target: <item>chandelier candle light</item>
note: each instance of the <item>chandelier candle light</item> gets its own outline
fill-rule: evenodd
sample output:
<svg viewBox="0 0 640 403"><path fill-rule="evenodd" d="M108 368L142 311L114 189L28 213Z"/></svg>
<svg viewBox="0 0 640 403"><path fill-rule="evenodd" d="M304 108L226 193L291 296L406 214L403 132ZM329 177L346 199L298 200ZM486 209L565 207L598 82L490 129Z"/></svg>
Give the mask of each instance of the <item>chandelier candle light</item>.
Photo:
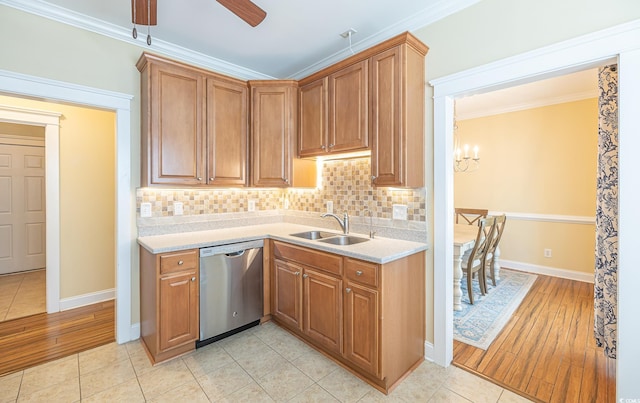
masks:
<svg viewBox="0 0 640 403"><path fill-rule="evenodd" d="M462 156L462 150L456 145L455 157L454 162L454 170L457 172L471 172L475 170L479 167L479 148L476 144L473 148L473 158L470 157L469 152L469 145L465 143L464 148L464 156Z"/></svg>

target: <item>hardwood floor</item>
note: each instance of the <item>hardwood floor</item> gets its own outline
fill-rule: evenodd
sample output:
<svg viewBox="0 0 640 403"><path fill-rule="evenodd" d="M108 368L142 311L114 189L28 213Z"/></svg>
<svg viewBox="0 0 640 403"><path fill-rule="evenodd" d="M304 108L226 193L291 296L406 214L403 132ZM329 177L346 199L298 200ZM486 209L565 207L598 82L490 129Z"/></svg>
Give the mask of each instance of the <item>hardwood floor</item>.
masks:
<svg viewBox="0 0 640 403"><path fill-rule="evenodd" d="M0 376L96 347L115 341L115 305L114 300L48 315L43 313L0 323Z"/></svg>
<svg viewBox="0 0 640 403"><path fill-rule="evenodd" d="M615 361L604 356L602 348L597 348L593 334L593 284L539 275L530 291L503 330L486 351L454 340L454 365L486 378L503 387L536 401L547 402L615 402Z"/></svg>

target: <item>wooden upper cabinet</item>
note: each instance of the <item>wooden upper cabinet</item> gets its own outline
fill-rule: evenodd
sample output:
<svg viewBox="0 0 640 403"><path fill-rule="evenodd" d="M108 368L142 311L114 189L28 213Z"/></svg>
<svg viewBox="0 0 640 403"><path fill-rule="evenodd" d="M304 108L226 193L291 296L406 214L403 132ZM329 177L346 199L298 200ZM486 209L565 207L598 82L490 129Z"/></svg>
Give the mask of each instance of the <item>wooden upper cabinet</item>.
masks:
<svg viewBox="0 0 640 403"><path fill-rule="evenodd" d="M245 83L240 82L236 83L208 77L207 82L206 103L207 141L207 183L211 185L232 186L246 186L248 182L247 168L248 164L248 112L248 89Z"/></svg>
<svg viewBox="0 0 640 403"><path fill-rule="evenodd" d="M341 153L368 149L369 144L368 127L368 59L343 68L327 76L306 84L300 88L299 114L300 123L299 130L299 144L298 153L300 157L322 156L331 153Z"/></svg>
<svg viewBox="0 0 640 403"><path fill-rule="evenodd" d="M341 70L329 76L329 142L327 146L330 152L338 152L353 151L367 148L369 144L368 129L368 60L364 60Z"/></svg>
<svg viewBox="0 0 640 403"><path fill-rule="evenodd" d="M416 48L409 43L401 44L371 57L371 100L370 123L372 143L371 167L372 183L376 186L424 187L424 84L424 59L427 47L415 40Z"/></svg>
<svg viewBox="0 0 640 403"><path fill-rule="evenodd" d="M273 80L261 81L250 81L251 95L251 129L252 151L252 185L262 187L281 187L290 186L293 181L293 160L296 148L297 122L296 116L297 94L298 89L296 81L277 81Z"/></svg>
<svg viewBox="0 0 640 403"><path fill-rule="evenodd" d="M142 185L201 185L205 173L204 122L203 116L205 82L201 72L158 60L149 61L141 59L145 64L138 63L141 71L142 97Z"/></svg>
<svg viewBox="0 0 640 403"><path fill-rule="evenodd" d="M142 186L164 185L179 186L209 185L230 186L246 186L248 182L247 168L248 140L248 90L245 82L149 54L143 53L137 65L141 72L142 146Z"/></svg>
<svg viewBox="0 0 640 403"><path fill-rule="evenodd" d="M328 138L328 77L325 77L301 87L299 98L299 131L298 136L299 140L298 147L299 157L305 157L321 155L327 152Z"/></svg>

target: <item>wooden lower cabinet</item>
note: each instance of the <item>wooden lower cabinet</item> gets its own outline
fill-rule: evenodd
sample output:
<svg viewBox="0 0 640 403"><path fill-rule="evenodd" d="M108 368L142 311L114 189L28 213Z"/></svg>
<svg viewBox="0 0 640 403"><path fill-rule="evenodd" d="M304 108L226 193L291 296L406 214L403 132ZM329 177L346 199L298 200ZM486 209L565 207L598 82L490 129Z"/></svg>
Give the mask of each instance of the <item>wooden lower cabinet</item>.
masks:
<svg viewBox="0 0 640 403"><path fill-rule="evenodd" d="M345 366L373 386L385 393L390 392L405 376L424 360L425 320L425 253L421 252L381 265L276 241L271 241L273 286L271 291L274 321Z"/></svg>
<svg viewBox="0 0 640 403"><path fill-rule="evenodd" d="M199 257L197 249L159 254L152 254L145 249L140 247L140 287L141 309L141 337L148 354L154 364L180 355L195 349L195 343L199 335Z"/></svg>

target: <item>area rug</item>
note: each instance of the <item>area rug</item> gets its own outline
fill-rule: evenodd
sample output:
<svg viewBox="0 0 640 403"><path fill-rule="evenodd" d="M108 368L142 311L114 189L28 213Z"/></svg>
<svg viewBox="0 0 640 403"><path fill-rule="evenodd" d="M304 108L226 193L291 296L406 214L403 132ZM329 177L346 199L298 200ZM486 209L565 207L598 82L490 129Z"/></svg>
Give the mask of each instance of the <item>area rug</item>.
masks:
<svg viewBox="0 0 640 403"><path fill-rule="evenodd" d="M467 344L486 350L501 331L527 294L537 277L536 275L516 271L500 269L500 278L495 288L488 279L488 293L484 297L480 293L478 280L473 280L474 296L474 305L469 303L466 285L466 275L462 279L462 310L454 312L454 339Z"/></svg>

